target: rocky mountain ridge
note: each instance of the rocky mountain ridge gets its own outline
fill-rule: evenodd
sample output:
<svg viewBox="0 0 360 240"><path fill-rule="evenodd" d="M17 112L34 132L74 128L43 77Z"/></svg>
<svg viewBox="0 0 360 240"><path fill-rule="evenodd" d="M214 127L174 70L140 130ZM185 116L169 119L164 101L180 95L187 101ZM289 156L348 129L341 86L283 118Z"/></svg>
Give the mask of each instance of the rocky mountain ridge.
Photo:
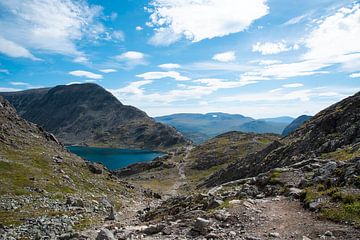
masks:
<svg viewBox="0 0 360 240"><path fill-rule="evenodd" d="M345 148L359 142L360 132L360 92L355 95L345 99L338 103L333 105L317 114L294 132L285 138L280 142L275 142L263 150L240 160L232 166L229 166L228 169L218 173L207 181L207 185L213 185L246 177L250 177L277 167L282 167L300 162L311 157L320 157L324 154L338 150L338 148ZM214 179L219 179L219 183Z"/></svg>

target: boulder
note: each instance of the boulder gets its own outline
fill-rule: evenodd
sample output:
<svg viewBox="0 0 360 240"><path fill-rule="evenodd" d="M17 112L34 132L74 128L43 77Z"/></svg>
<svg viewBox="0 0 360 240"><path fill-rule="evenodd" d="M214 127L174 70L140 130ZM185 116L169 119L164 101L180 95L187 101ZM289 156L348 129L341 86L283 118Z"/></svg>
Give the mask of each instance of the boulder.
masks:
<svg viewBox="0 0 360 240"><path fill-rule="evenodd" d="M142 231L144 232L144 233L148 235L153 235L161 232L165 227L166 226L161 224L159 225L154 226L150 226Z"/></svg>
<svg viewBox="0 0 360 240"><path fill-rule="evenodd" d="M114 234L109 230L105 228L103 228L103 230L102 228L96 238L96 240L115 240Z"/></svg>
<svg viewBox="0 0 360 240"><path fill-rule="evenodd" d="M192 230L193 230L203 235L206 235L209 231L209 227L211 223L210 220L209 220L202 218L198 217L196 221L195 220L194 226Z"/></svg>
<svg viewBox="0 0 360 240"><path fill-rule="evenodd" d="M103 170L100 164L88 163L88 167L90 171L91 172L95 174L102 174L103 172Z"/></svg>

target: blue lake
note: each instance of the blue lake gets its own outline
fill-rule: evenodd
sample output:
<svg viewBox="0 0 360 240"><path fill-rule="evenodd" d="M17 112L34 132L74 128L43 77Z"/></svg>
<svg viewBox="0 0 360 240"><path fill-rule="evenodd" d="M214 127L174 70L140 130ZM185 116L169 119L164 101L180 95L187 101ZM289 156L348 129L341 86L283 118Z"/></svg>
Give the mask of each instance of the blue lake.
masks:
<svg viewBox="0 0 360 240"><path fill-rule="evenodd" d="M101 163L111 170L114 170L126 167L129 165L140 162L150 161L156 158L156 157L164 155L163 153L159 152L140 150L117 149L105 148L84 147L80 146L68 146L67 149L73 153L83 158L88 161Z"/></svg>

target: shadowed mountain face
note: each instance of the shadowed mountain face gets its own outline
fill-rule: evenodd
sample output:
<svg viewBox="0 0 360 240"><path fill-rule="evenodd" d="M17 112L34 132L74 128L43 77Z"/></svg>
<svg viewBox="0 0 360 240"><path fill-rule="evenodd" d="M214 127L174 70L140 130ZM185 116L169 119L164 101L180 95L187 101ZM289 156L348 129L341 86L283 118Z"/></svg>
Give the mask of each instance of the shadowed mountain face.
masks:
<svg viewBox="0 0 360 240"><path fill-rule="evenodd" d="M255 176L260 173L262 173L274 168L287 166L311 158L327 155L331 156L344 155L354 147L360 140L360 93L357 94L329 107L319 113L304 124L294 132L285 138L280 142L276 141L261 151L238 160L237 162L218 172L211 176L205 183L206 186L213 186L230 181L243 178Z"/></svg>
<svg viewBox="0 0 360 240"><path fill-rule="evenodd" d="M231 131L239 131L253 133L272 133L281 134L283 130L288 124L292 122L293 118L287 117L272 118L255 120L255 119L238 114L215 113L199 114L190 114L185 113L181 114L176 114L154 118L157 120L166 124L168 124L174 127L188 138L197 143L202 143L211 138L223 133Z"/></svg>
<svg viewBox="0 0 360 240"><path fill-rule="evenodd" d="M121 103L110 93L98 85L92 84L77 84L68 86L59 86L49 89L41 89L10 93L2 93L11 103L24 118L41 126L48 131L55 134L58 138L66 144L77 145L101 146L123 148L156 149L161 150L187 143L182 135L173 128L163 124L155 122L152 118L148 117L145 112L131 106L126 106Z"/></svg>
<svg viewBox="0 0 360 240"><path fill-rule="evenodd" d="M312 116L302 115L301 115L292 122L286 127L282 133L282 136L287 136L293 132L298 128L305 122L312 118Z"/></svg>

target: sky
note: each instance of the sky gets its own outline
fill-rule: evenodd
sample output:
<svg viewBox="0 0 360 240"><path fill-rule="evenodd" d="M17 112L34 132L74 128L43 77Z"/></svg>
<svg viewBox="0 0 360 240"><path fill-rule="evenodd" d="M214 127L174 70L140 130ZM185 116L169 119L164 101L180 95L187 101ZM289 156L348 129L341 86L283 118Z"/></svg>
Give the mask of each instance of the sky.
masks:
<svg viewBox="0 0 360 240"><path fill-rule="evenodd" d="M236 113L258 118L266 117L312 115L346 97L360 91L360 1L332 0L150 0L0 0L0 91L14 91L79 83L97 83L112 93L124 104L138 107L152 116L158 116L176 113L196 113L219 112Z"/></svg>

